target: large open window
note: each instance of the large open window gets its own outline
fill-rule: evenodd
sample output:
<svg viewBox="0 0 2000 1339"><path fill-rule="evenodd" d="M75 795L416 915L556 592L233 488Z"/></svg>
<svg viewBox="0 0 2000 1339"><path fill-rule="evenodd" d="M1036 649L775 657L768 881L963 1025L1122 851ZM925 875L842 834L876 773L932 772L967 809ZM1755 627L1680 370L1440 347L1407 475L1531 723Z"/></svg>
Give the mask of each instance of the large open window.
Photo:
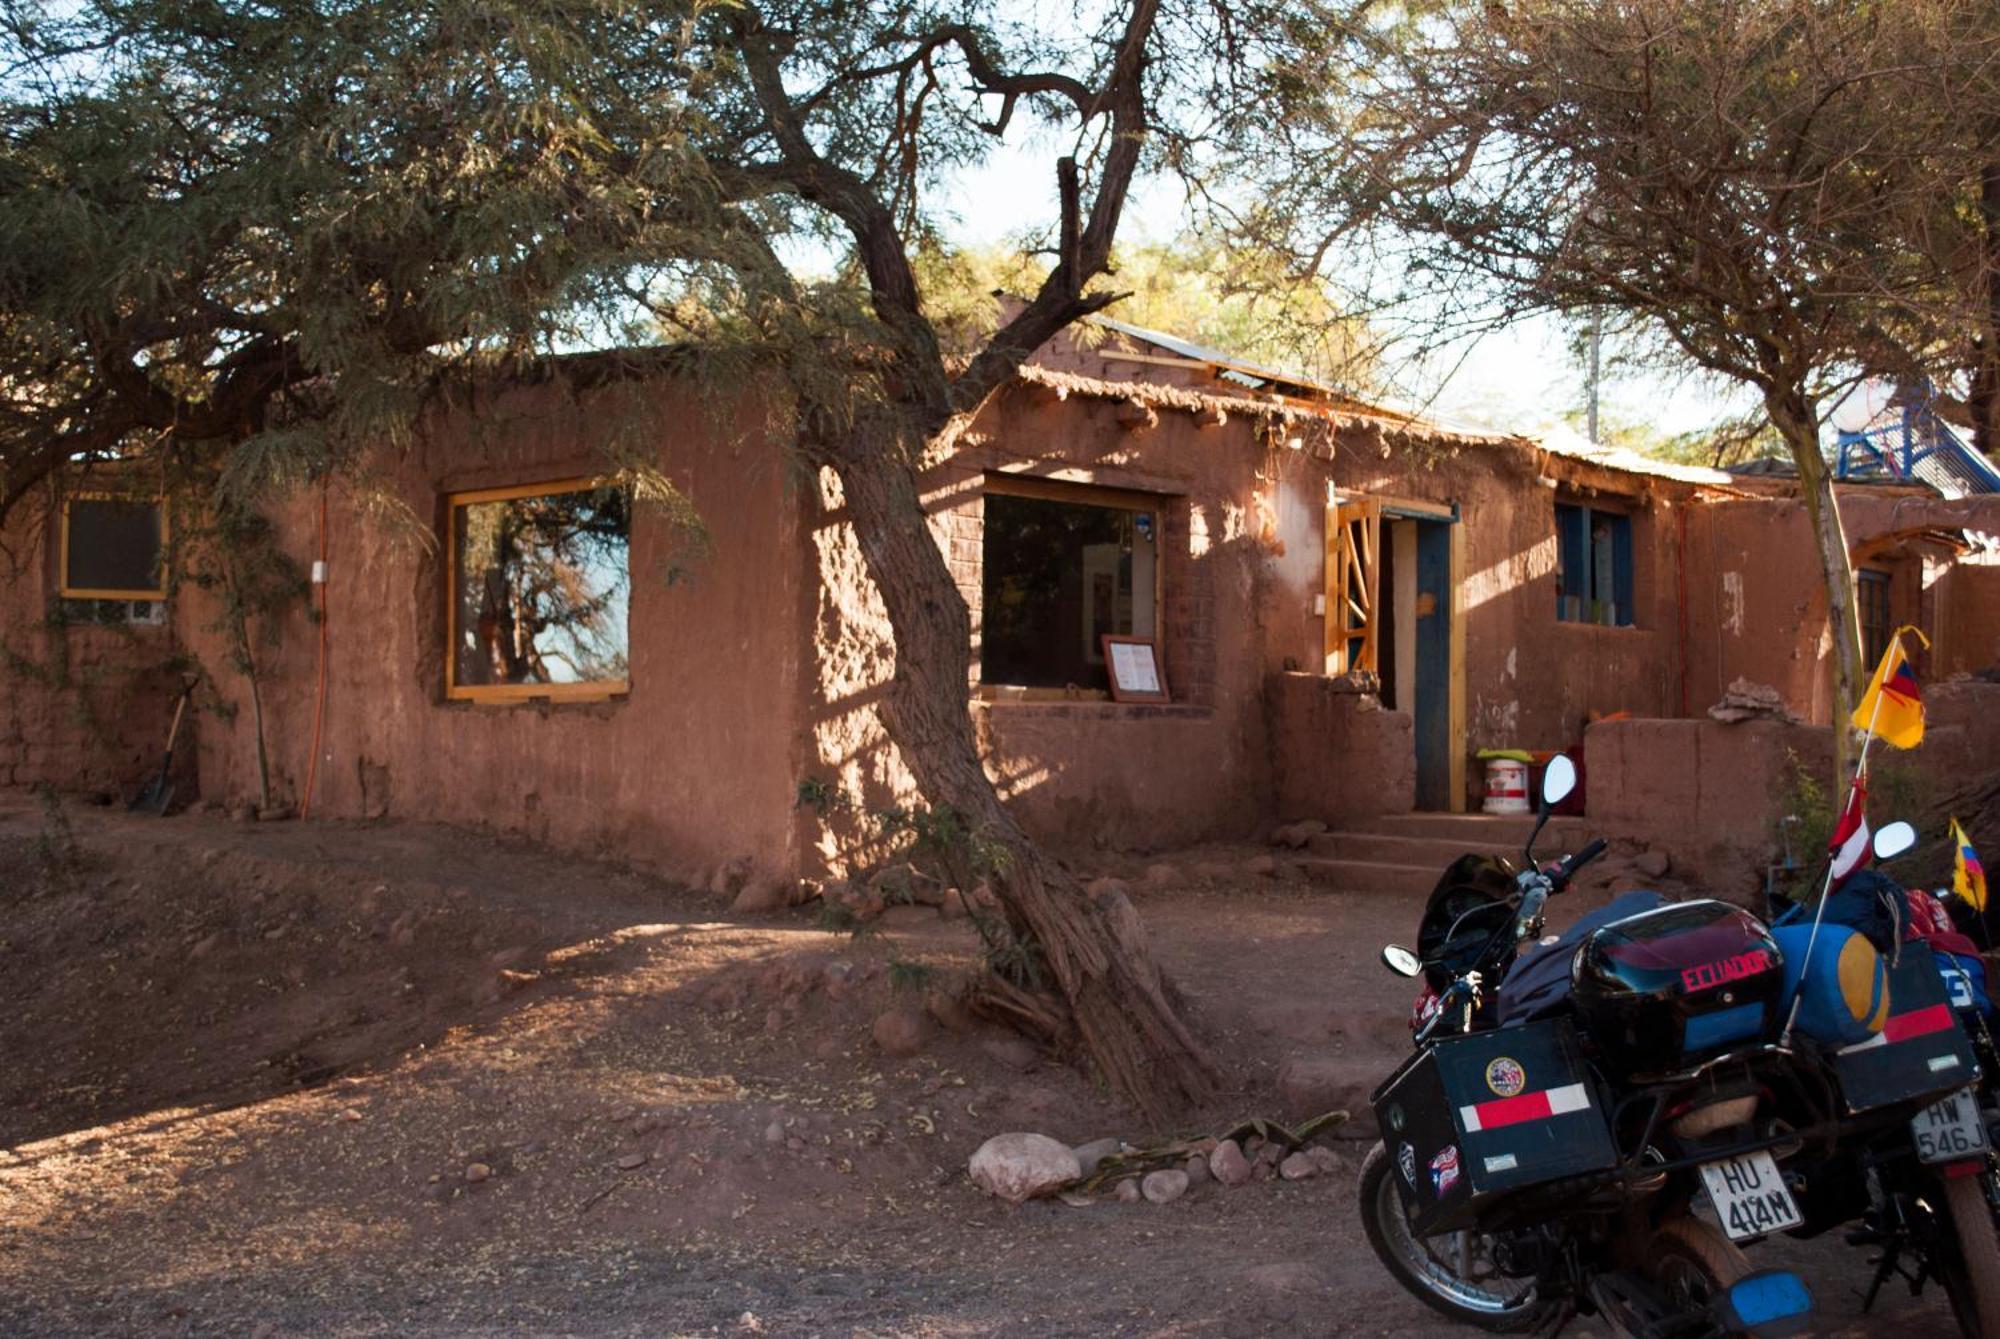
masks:
<svg viewBox="0 0 2000 1339"><path fill-rule="evenodd" d="M167 525L164 507L158 498L86 494L68 497L62 505L60 595L69 600L127 601L157 601L165 598L165 561Z"/></svg>
<svg viewBox="0 0 2000 1339"><path fill-rule="evenodd" d="M461 493L449 497L450 557L448 696L478 700L603 697L629 689L628 641L630 498L623 488L587 480Z"/></svg>
<svg viewBox="0 0 2000 1339"><path fill-rule="evenodd" d="M1555 507L1559 549L1559 595L1557 615L1561 621L1594 623L1611 626L1631 626L1635 623L1632 524L1629 516L1578 504L1557 503Z"/></svg>
<svg viewBox="0 0 2000 1339"><path fill-rule="evenodd" d="M1146 495L1068 486L1043 486L990 479L985 499L981 679L986 684L1037 688L1109 690L1101 639L1106 635L1155 638L1159 628L1159 509Z"/></svg>

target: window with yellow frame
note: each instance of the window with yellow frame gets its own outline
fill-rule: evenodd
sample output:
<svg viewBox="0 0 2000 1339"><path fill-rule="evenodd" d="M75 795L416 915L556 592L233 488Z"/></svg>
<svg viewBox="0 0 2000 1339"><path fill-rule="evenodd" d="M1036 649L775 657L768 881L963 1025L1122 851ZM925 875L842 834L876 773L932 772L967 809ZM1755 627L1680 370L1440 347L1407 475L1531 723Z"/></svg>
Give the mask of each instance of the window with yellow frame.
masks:
<svg viewBox="0 0 2000 1339"><path fill-rule="evenodd" d="M630 691L629 636L631 499L627 488L598 478L568 480L456 493L448 495L447 695L454 699L491 702L600 699Z"/></svg>
<svg viewBox="0 0 2000 1339"><path fill-rule="evenodd" d="M154 601L166 598L167 513L160 497L81 492L64 498L61 512L59 574L59 591L62 598L75 600Z"/></svg>

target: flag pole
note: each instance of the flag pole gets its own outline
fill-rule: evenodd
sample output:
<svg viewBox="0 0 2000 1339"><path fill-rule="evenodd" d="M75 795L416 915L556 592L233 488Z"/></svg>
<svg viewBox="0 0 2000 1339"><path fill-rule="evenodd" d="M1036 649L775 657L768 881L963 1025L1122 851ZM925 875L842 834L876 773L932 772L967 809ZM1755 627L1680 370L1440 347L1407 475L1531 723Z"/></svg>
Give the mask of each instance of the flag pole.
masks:
<svg viewBox="0 0 2000 1339"><path fill-rule="evenodd" d="M1780 1045L1789 1045L1799 1009L1826 904L1834 879L1833 859L1830 855L1826 877L1816 908L1805 955L1780 1040ZM1854 774L1850 781L1848 798L1851 803L1854 790L1864 780L1868 753L1879 718L1882 692L1876 691L1868 727L1864 735ZM1884 660L1892 660L1900 651L1901 628L1892 635L1891 646Z"/></svg>

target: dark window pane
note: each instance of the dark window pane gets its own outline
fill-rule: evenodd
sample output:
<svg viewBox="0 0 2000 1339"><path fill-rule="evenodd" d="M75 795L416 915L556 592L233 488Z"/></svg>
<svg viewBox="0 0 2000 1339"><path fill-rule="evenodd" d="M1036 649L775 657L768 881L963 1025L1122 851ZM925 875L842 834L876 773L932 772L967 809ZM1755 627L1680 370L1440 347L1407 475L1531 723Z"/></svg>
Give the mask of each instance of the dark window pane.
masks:
<svg viewBox="0 0 2000 1339"><path fill-rule="evenodd" d="M452 509L456 599L454 665L456 685L623 683L629 680L628 637L630 504L623 489L609 488L455 504Z"/></svg>
<svg viewBox="0 0 2000 1339"><path fill-rule="evenodd" d="M1157 513L989 493L985 500L981 677L985 683L1037 687L1109 688L1099 640L1103 635L1155 636Z"/></svg>
<svg viewBox="0 0 2000 1339"><path fill-rule="evenodd" d="M1555 513L1558 547L1558 619L1565 621L1589 622L1615 626L1632 626L1635 620L1633 539L1630 517L1577 504L1556 503Z"/></svg>
<svg viewBox="0 0 2000 1339"><path fill-rule="evenodd" d="M1581 506L1558 503L1555 508L1558 540L1558 616L1564 620L1579 621L1584 617L1583 609L1588 598L1589 574L1586 558L1587 546L1586 511Z"/></svg>
<svg viewBox="0 0 2000 1339"><path fill-rule="evenodd" d="M100 592L109 597L132 598L162 592L162 510L156 501L74 498L68 502L67 515L64 591L71 594Z"/></svg>
<svg viewBox="0 0 2000 1339"><path fill-rule="evenodd" d="M1878 664L1885 653L1893 630L1890 603L1890 574L1880 570L1863 569L1856 572L1858 609L1865 661L1871 666Z"/></svg>

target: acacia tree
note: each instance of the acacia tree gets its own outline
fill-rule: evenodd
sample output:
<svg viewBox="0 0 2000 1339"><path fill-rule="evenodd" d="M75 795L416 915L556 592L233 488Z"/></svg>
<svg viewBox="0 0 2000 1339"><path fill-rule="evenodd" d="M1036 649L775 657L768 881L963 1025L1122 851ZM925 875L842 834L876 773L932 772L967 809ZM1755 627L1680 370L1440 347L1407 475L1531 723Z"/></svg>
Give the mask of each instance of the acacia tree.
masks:
<svg viewBox="0 0 2000 1339"><path fill-rule="evenodd" d="M1215 167L1325 85L1271 74L1313 67L1332 34L1310 0L1114 0L1083 21L975 0L535 0L243 4L238 0L0 0L0 513L62 465L142 451L214 464L235 485L354 467L370 448L405 440L417 409L459 369L650 334L664 339L656 357L589 360L578 378L673 362L733 395L752 366L786 387L804 460L833 472L895 636L885 723L928 801L975 833L1030 973L1011 987L1021 1008L1056 1014L1113 1087L1157 1110L1205 1092L1217 1075L1123 900L1091 900L1002 808L979 760L967 704L970 616L926 527L916 480L1038 345L1117 297L1103 284L1133 181L1143 170ZM962 357L945 354L911 259L935 238L950 178L1027 122L1052 142L1042 278L1018 313Z"/></svg>
<svg viewBox="0 0 2000 1339"><path fill-rule="evenodd" d="M1909 115L1914 90L1925 90L1929 120L1974 127L1992 108L1952 101L1993 59L1992 25L1971 22L1984 0L1769 0L1515 0L1444 5L1428 22L1400 29L1348 72L1358 92L1333 121L1284 128L1292 152L1321 166L1244 218L1248 230L1318 259L1363 225L1381 225L1401 267L1441 309L1467 293L1506 312L1619 313L1656 327L1692 364L1754 389L1799 473L1830 609L1835 720L1843 719L1864 678L1849 556L1818 431L1828 393L1861 372L1923 363L1962 309L1934 258L1912 243L1911 220L1978 170L1953 150L1978 136L1939 141Z"/></svg>

